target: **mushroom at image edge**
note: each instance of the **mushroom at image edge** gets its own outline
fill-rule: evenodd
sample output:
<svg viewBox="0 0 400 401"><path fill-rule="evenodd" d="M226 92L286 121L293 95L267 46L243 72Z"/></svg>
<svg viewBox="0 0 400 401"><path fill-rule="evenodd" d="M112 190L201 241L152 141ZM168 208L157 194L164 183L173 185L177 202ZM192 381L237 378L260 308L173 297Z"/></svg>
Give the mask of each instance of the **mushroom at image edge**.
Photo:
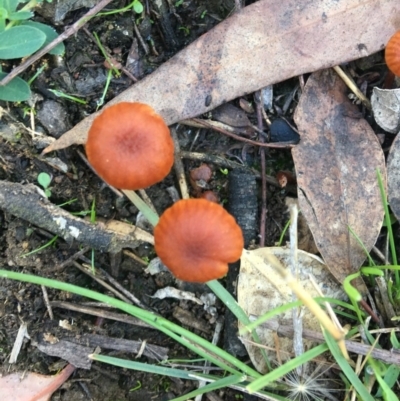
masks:
<svg viewBox="0 0 400 401"><path fill-rule="evenodd" d="M233 263L240 258L244 244L242 232L235 220L223 207L215 203L202 199L180 200L164 212L154 230L155 249L162 262L169 268L175 277L185 281L202 283L223 277L228 271L228 263Z"/></svg>
<svg viewBox="0 0 400 401"><path fill-rule="evenodd" d="M142 103L136 103L122 102L106 108L100 115L96 117L89 131L86 146L86 152L89 161L100 177L109 184L120 189L135 190L148 187L164 179L171 170L174 159L174 147L170 132L162 117L157 114L150 106Z"/></svg>

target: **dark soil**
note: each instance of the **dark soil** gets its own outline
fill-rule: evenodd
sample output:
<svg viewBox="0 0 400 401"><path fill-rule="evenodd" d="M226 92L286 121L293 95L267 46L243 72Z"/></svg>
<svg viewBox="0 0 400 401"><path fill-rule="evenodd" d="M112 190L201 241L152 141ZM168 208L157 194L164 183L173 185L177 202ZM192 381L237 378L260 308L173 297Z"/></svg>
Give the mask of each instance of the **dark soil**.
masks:
<svg viewBox="0 0 400 401"><path fill-rule="evenodd" d="M46 135L57 137L96 110L98 100L102 97L108 71L103 64L105 60L90 34L96 32L102 44L116 60L125 66L133 43L134 19L150 50L147 56L138 42L136 61L126 68L139 79L149 74L178 51L228 16L233 8L233 1L217 0L210 1L190 0L175 8L170 8L165 0L165 12L155 12L153 1L145 1L153 12L140 20L130 12L95 18L76 34L65 42L66 52L63 58L47 56L22 75L27 79L45 62L49 65L32 85L35 100L30 104L0 104L4 111L2 121L8 129L3 127L0 142L0 180L23 184L37 184L38 173L45 172L52 176L50 201L57 205L74 200L63 208L71 212L90 211L95 200L96 219L117 220L135 223L138 210L125 199L121 200L92 172L78 154L79 147L73 147L51 155L67 166L68 172L54 165L40 155L42 149L28 129L34 129ZM142 341L168 348L168 359L190 359L196 357L165 336L153 330L126 323L96 317L62 308L53 308L54 320L50 320L40 286L1 279L0 284L0 351L1 373L16 371L32 371L51 375L60 369L60 358L44 354L33 343L49 335L60 338L95 334L122 339ZM50 246L27 256L23 256L41 247L54 238L54 234L5 212L0 212L0 265L8 269L52 278L104 292L103 288L71 263L61 268L59 266L82 249L80 243L68 243L59 238ZM196 382L189 382L93 363L91 370L77 369L66 385L52 397L58 400L168 400L194 389ZM177 286L175 279L166 271L153 276L144 273L144 266L128 254L112 255L94 251L95 266L113 274L114 278L145 305L161 315L211 340L215 326L216 318L191 302L168 299L160 300L151 297L155 291L168 285ZM182 149L222 156L233 161L241 161L259 177L260 161L258 150L211 131L190 129L180 126L178 132ZM265 245L273 245L278 239L287 220L284 201L287 192L268 184ZM220 200L229 205L230 193L228 182L229 176L220 171L221 166L209 163L213 176L206 186L217 194ZM165 188L177 185L173 171L162 183L147 190L159 213L173 203ZM293 169L289 150L272 150L267 153L266 173L272 177L277 171ZM16 364L9 365L8 359L21 322L26 323L31 340L25 339ZM113 78L105 98L106 102L134 83L122 74ZM294 81L276 87L275 112L281 110L294 87ZM49 300L82 304L88 301L77 296L48 289ZM58 22L56 28L60 33L88 10L79 9L67 13L64 19ZM154 248L144 243L133 252L140 258L151 260L155 257ZM83 105L55 96L49 89L55 89L85 100L87 104ZM227 388L216 393L217 399L229 400L246 397ZM133 360L137 354L111 350L107 354ZM89 249L76 262L90 264L93 252ZM52 25L51 10L34 18ZM185 175L202 163L185 160ZM67 320L72 327L71 334L58 327L59 320ZM198 297L207 290L204 286L189 286ZM255 196L259 207L261 200L260 182L257 177L257 193L247 196ZM252 123L257 125L256 112L246 113ZM253 242L258 243L259 223L257 218ZM124 6L124 1L111 3L110 9ZM224 308L218 304L218 316L224 316ZM155 363L143 355L138 361ZM290 118L294 104L284 113ZM2 71L11 70L12 64L5 64ZM245 100L254 103L252 94ZM30 111L35 122L32 127ZM186 326L195 322L196 328ZM239 107L239 101L231 103Z"/></svg>

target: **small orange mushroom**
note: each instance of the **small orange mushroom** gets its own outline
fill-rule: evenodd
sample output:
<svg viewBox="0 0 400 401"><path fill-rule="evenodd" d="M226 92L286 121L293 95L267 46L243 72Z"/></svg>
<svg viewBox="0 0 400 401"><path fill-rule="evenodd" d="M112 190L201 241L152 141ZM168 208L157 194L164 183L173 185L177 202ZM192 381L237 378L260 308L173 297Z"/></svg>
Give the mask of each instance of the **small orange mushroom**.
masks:
<svg viewBox="0 0 400 401"><path fill-rule="evenodd" d="M385 60L388 67L391 72L396 76L400 76L400 31L397 31L389 40L385 50Z"/></svg>
<svg viewBox="0 0 400 401"><path fill-rule="evenodd" d="M228 264L236 261L240 258L244 244L242 231L232 216L221 205L202 199L179 200L163 213L154 231L155 249L162 262L166 265L177 278L185 281L202 283L223 277L228 271Z"/></svg>
<svg viewBox="0 0 400 401"><path fill-rule="evenodd" d="M145 104L122 102L106 108L94 121L89 131L86 146L86 152L89 161L100 177L109 184L119 189L134 190L145 188L154 184L165 178L171 170L174 160L174 147L169 129L162 117L157 114L151 107Z"/></svg>

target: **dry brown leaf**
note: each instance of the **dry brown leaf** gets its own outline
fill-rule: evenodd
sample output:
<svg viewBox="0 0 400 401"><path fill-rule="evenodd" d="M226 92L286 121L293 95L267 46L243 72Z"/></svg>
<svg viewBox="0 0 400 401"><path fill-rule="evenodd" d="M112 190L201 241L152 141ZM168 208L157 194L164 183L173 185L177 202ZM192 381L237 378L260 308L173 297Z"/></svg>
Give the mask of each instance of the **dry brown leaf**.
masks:
<svg viewBox="0 0 400 401"><path fill-rule="evenodd" d="M53 393L68 379L75 369L74 365L67 365L59 374L52 376L47 376L31 372L17 372L0 378L0 385L1 401L48 401Z"/></svg>
<svg viewBox="0 0 400 401"><path fill-rule="evenodd" d="M351 103L346 95L346 86L333 70L326 70L312 74L307 83L294 116L301 136L301 142L292 151L297 175L299 204L313 234L316 244L332 274L340 283L348 275L355 272L366 258L365 253L355 238L349 231L349 227L356 233L368 251L374 246L382 224L383 211L376 172L378 168L386 178L384 154L373 130L360 115L356 106Z"/></svg>
<svg viewBox="0 0 400 401"><path fill-rule="evenodd" d="M371 104L374 115L375 120L381 128L388 132L397 134L400 129L400 89L392 89L388 90L375 87L372 94L371 99Z"/></svg>
<svg viewBox="0 0 400 401"><path fill-rule="evenodd" d="M398 134L392 144L388 157L387 165L388 183L388 200L392 211L399 222L400 220L400 142L400 138L399 134Z"/></svg>
<svg viewBox="0 0 400 401"><path fill-rule="evenodd" d="M389 38L400 26L400 2L396 0L355 0L339 1L325 0L317 1L301 0L289 2L272 0L261 0L241 10L204 35L160 67L152 74L128 89L112 100L108 105L124 101L139 101L149 104L164 117L168 125L183 119L197 116L230 100L272 84L303 73L314 71L366 56L382 49ZM47 152L72 145L85 143L88 130L96 113L86 118L45 150Z"/></svg>
<svg viewBox="0 0 400 401"><path fill-rule="evenodd" d="M238 282L238 302L247 315L254 317L259 317L268 312L287 303L292 302L292 291L279 273L270 265L266 256L272 254L286 267L290 265L290 250L282 247L267 247L249 251L245 251L241 258L241 264ZM319 285L325 296L344 300L345 295L318 257L298 249L298 270L297 279L304 289L314 297L320 296L312 284L309 277L312 276ZM260 347L248 342L253 340L251 334L246 333L242 336L244 344L255 367L262 373L266 373L266 364L261 354ZM266 347L265 351L270 359L277 362L273 331L260 326L256 329L262 345ZM293 339L280 336L279 341L281 359L285 361L293 354ZM305 308L302 320L305 329L309 329L317 332L321 331L320 322ZM276 317L280 325L292 325L292 309ZM259 262L265 264L263 269L268 271L268 280L262 275L256 266ZM304 344L308 347L313 346L311 341L305 339Z"/></svg>

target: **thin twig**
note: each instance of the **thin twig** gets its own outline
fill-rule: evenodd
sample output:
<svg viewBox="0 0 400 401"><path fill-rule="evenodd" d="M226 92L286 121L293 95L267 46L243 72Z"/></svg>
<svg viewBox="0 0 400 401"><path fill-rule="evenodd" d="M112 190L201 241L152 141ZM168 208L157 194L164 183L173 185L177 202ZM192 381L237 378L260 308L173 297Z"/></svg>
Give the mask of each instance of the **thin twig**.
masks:
<svg viewBox="0 0 400 401"><path fill-rule="evenodd" d="M173 139L174 143L175 156L174 165L176 174L181 192L182 199L189 199L190 195L189 194L188 186L186 180L183 164L180 155L180 148L178 136L175 128L171 128L171 135Z"/></svg>
<svg viewBox="0 0 400 401"><path fill-rule="evenodd" d="M147 192L143 189L139 189L138 191L140 195L146 204L156 213L157 213L156 209L151 199L147 194Z"/></svg>
<svg viewBox="0 0 400 401"><path fill-rule="evenodd" d="M289 230L290 234L290 269L293 276L298 278L298 250L297 246L298 240L297 241L298 227L298 211L297 204L294 203L289 206L290 218L290 226ZM293 343L293 349L296 357L302 355L304 352L304 345L302 340L303 324L302 315L303 311L301 306L293 309L292 308L293 330L294 328ZM298 366L296 370L300 377L302 374L302 366ZM292 291L292 301L297 301L298 299L295 293Z"/></svg>
<svg viewBox="0 0 400 401"><path fill-rule="evenodd" d="M113 65L113 60L114 58L108 53L106 49L102 45L104 53L106 57L106 61L110 61L111 67L116 69L117 70L121 69L120 70L130 79L135 82L138 82L138 79L128 70L122 64L117 67L118 66ZM97 45L97 42L95 37L85 26L82 30L84 31L86 35L90 38L93 43Z"/></svg>
<svg viewBox="0 0 400 401"><path fill-rule="evenodd" d="M66 267L71 264L72 264L72 262L77 260L79 257L83 255L91 249L91 248L87 246L75 253L70 257L63 262L59 264L52 268L46 269L47 274L56 272L61 271Z"/></svg>
<svg viewBox="0 0 400 401"><path fill-rule="evenodd" d="M135 33L144 50L146 55L150 54L149 53L149 49L147 45L143 39L137 26L135 21L135 23L133 25Z"/></svg>
<svg viewBox="0 0 400 401"><path fill-rule="evenodd" d="M360 90L352 79L352 78L347 75L339 66L332 67L335 71L348 87L358 98L370 111L371 109L371 104L367 98L365 96Z"/></svg>
<svg viewBox="0 0 400 401"><path fill-rule="evenodd" d="M98 269L109 282L111 284L118 290L128 298L135 304L141 308L145 310L152 310L146 306L136 297L130 292L123 287L122 285L103 269L102 268L98 268Z"/></svg>
<svg viewBox="0 0 400 401"><path fill-rule="evenodd" d="M43 294L44 302L45 304L51 320L54 320L54 315L51 306L49 302L49 298L48 296L47 289L46 287L42 285L41 287Z"/></svg>
<svg viewBox="0 0 400 401"><path fill-rule="evenodd" d="M130 304L134 303L114 288L109 284L99 277L99 272L95 273L94 275L91 271L91 267L85 264L82 266L78 263L75 260L72 264L81 271L85 274L89 276L99 284L101 285L109 291L113 293L116 297L129 304Z"/></svg>
<svg viewBox="0 0 400 401"><path fill-rule="evenodd" d="M212 344L214 345L218 344L221 334L223 327L223 318L220 317L217 321L216 324L213 337L212 340ZM208 369L210 365L210 361L206 360L204 364L204 368L203 373L206 374L208 373ZM199 383L198 387L199 389L203 387L207 384L205 380L200 380ZM195 401L202 401L202 395L204 394L199 394L201 395L196 396Z"/></svg>
<svg viewBox="0 0 400 401"><path fill-rule="evenodd" d="M31 65L39 59L46 54L56 46L68 38L73 35L96 14L104 8L108 4L113 0L101 0L101 1L76 22L54 40L46 46L27 59L17 67L12 70L9 74L0 81L0 86L5 85L11 81L15 77L22 73L24 71Z"/></svg>
<svg viewBox="0 0 400 401"><path fill-rule="evenodd" d="M269 143L264 143L259 141L255 141L247 138L242 137L236 134L225 129L220 128L216 122L208 121L197 118L192 118L187 120L182 120L178 123L185 125L212 129L225 135L233 138L239 141L248 143L256 146L268 148L290 149L297 145L290 143L283 142Z"/></svg>
<svg viewBox="0 0 400 401"><path fill-rule="evenodd" d="M267 205L267 189L265 173L266 169L266 162L265 149L260 147L261 171L261 201L260 224L260 229L259 233L260 239L260 247L265 247L265 237ZM260 101L256 102L257 114L257 126L259 130L263 131L263 118L261 109L264 107ZM264 143L264 138L260 135L260 141ZM261 94L257 97L260 98Z"/></svg>

